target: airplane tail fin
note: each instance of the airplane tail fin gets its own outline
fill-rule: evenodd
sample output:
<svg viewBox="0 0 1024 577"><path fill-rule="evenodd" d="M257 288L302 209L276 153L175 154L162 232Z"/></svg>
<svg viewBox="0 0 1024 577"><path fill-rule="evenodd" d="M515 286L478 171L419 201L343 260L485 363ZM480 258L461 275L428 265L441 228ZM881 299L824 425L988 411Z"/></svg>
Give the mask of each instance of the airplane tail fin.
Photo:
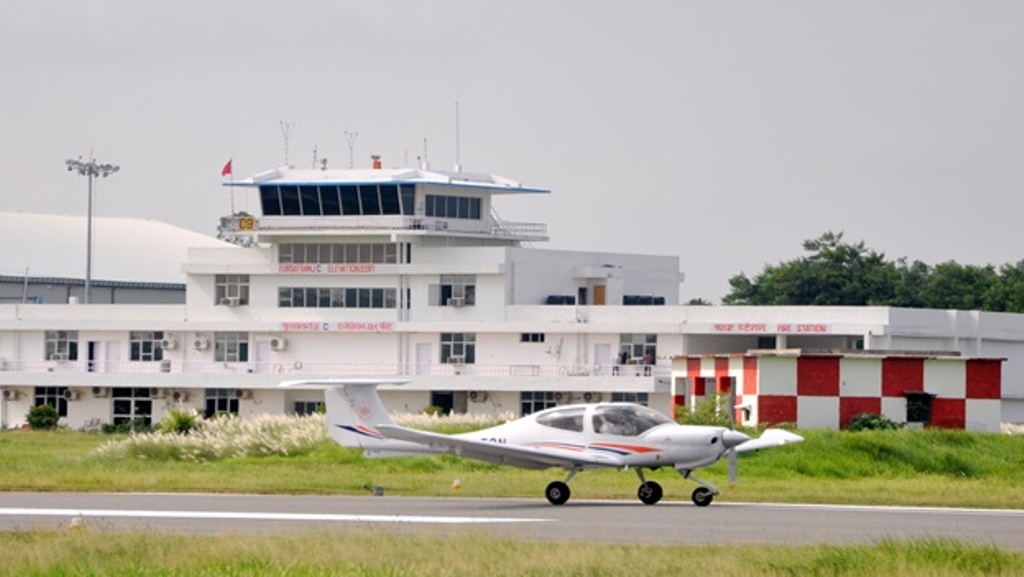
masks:
<svg viewBox="0 0 1024 577"><path fill-rule="evenodd" d="M341 446L362 449L370 456L397 456L401 454L421 454L425 451L423 445L388 439L381 434L377 426L393 423L377 391L378 386L384 384L404 384L408 379L390 379L332 379L291 381L283 382L278 386L287 387L309 385L325 387L324 393L328 431L330 437Z"/></svg>

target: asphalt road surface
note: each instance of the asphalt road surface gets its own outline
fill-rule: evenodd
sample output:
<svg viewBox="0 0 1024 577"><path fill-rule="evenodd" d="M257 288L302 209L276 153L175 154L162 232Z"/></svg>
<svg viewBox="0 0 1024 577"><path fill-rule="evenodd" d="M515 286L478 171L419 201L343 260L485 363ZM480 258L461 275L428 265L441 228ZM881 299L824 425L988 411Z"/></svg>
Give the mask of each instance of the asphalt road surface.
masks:
<svg viewBox="0 0 1024 577"><path fill-rule="evenodd" d="M872 543L884 538L948 537L963 541L996 545L1007 550L1024 551L1024 510L1000 510L811 505L715 503L702 509L687 502L666 502L648 507L636 501L596 501L574 500L563 506L552 506L542 499L487 499L454 497L438 498L184 494L13 493L0 493L0 530L25 529L53 529L78 524L109 531L139 530L192 533L265 533L361 530L432 533L448 536L486 531L497 536L541 540L572 540L617 543L696 544L761 543L765 544Z"/></svg>

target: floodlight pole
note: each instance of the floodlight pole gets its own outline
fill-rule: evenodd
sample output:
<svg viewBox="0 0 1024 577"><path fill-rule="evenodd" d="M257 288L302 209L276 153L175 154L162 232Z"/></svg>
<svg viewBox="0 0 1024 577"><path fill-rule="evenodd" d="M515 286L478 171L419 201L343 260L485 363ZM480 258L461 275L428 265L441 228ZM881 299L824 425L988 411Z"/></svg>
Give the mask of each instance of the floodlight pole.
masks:
<svg viewBox="0 0 1024 577"><path fill-rule="evenodd" d="M99 164L92 158L87 162L83 162L80 156L78 160L66 160L67 171L76 171L81 175L87 176L88 182L88 191L86 261L86 273L84 291L84 301L86 305L90 303L92 267L92 250L93 200L93 177L106 177L118 171L120 167L112 164Z"/></svg>

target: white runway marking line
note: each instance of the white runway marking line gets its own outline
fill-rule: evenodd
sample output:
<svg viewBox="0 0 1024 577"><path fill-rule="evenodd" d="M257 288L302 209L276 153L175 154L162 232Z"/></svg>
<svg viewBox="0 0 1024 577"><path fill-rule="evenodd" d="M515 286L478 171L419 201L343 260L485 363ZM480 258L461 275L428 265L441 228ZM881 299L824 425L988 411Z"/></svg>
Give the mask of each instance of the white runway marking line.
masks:
<svg viewBox="0 0 1024 577"><path fill-rule="evenodd" d="M552 519L528 518L474 517L335 514L278 513L274 512L226 512L204 511L146 510L86 509L42 509L20 508L0 508L0 516L97 517L185 519L256 520L285 521L311 521L344 522L432 524L489 524L545 522Z"/></svg>
<svg viewBox="0 0 1024 577"><path fill-rule="evenodd" d="M845 510L850 511L867 512L880 511L884 512L931 513L958 515L1023 516L1024 516L1024 509L990 509L923 506L854 505L831 504L769 503L733 503L729 505L744 505L798 509L831 509L839 511Z"/></svg>

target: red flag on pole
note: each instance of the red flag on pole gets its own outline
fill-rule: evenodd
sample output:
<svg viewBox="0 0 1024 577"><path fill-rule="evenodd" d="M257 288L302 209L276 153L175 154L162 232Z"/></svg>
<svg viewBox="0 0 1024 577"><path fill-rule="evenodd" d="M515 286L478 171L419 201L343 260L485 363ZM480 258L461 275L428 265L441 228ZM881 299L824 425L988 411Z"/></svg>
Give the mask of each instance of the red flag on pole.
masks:
<svg viewBox="0 0 1024 577"><path fill-rule="evenodd" d="M221 174L223 176L225 176L233 174L232 167L232 159L229 159L222 169Z"/></svg>

